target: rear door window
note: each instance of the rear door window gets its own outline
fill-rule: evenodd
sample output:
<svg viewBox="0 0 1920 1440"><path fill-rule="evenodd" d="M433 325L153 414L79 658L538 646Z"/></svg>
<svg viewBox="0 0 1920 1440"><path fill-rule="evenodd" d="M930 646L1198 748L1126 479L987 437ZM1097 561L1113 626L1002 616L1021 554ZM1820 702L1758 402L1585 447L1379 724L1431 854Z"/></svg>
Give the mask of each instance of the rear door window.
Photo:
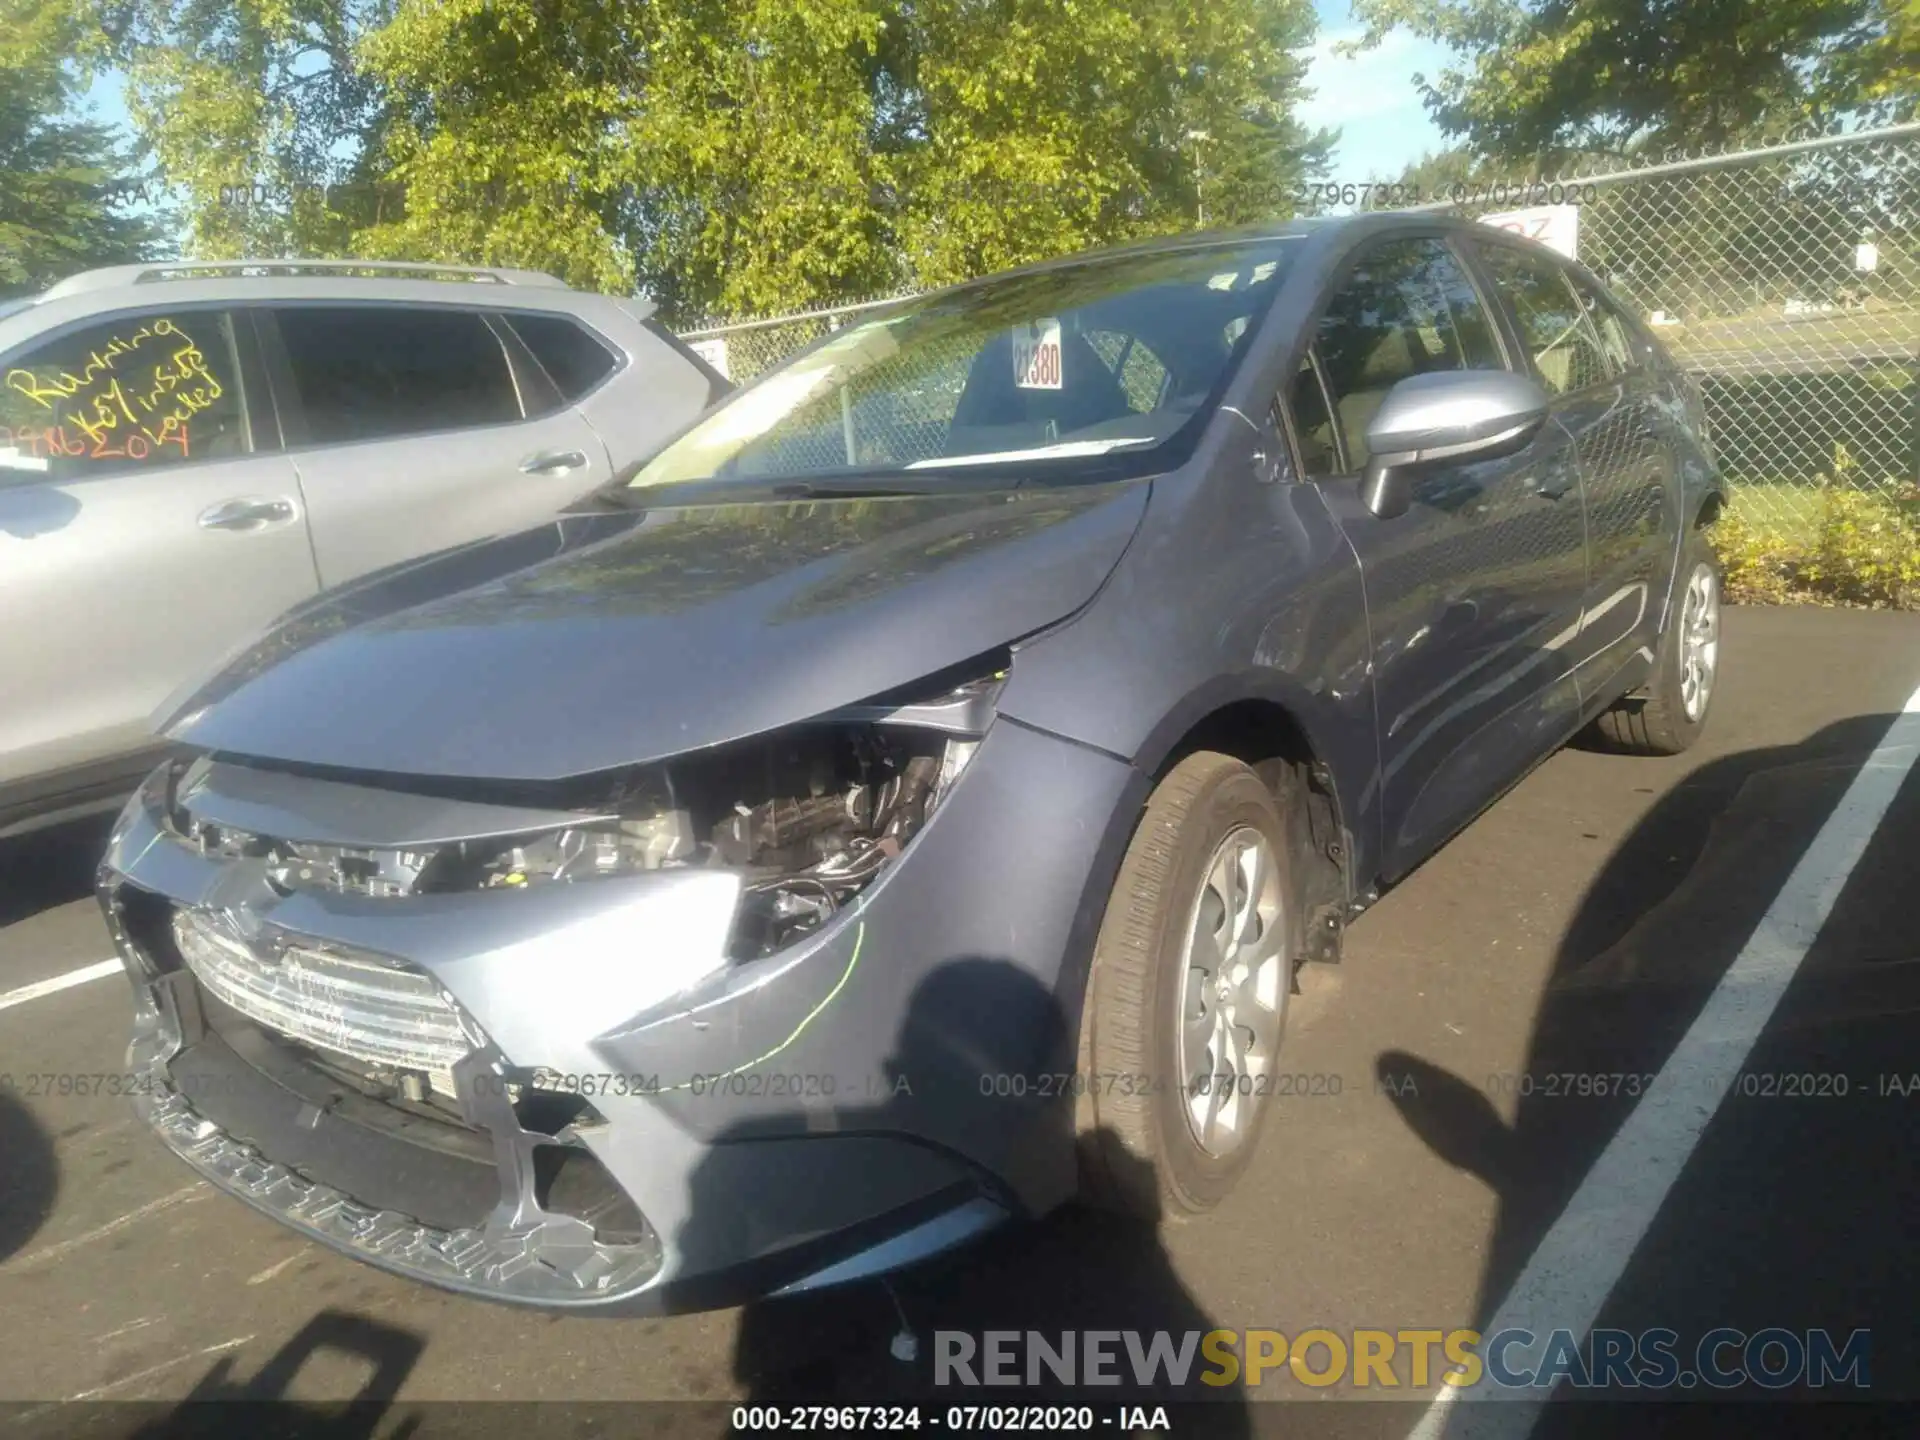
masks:
<svg viewBox="0 0 1920 1440"><path fill-rule="evenodd" d="M503 346L480 313L455 309L355 306L293 306L272 308L311 444L337 444L512 423L525 417L520 398Z"/></svg>
<svg viewBox="0 0 1920 1440"><path fill-rule="evenodd" d="M1481 251L1496 286L1511 305L1525 345L1547 390L1554 395L1565 395L1608 380L1611 374L1601 342L1566 272L1551 260L1504 245L1482 245Z"/></svg>
<svg viewBox="0 0 1920 1440"><path fill-rule="evenodd" d="M1569 279L1593 326L1609 362L1617 373L1625 373L1638 367L1642 361L1641 352L1624 317L1616 305L1605 295L1583 281L1579 276L1569 273Z"/></svg>
<svg viewBox="0 0 1920 1440"><path fill-rule="evenodd" d="M530 313L512 313L503 317L532 353L566 402L576 402L598 386L615 369L619 359L606 345L573 320L565 316Z"/></svg>
<svg viewBox="0 0 1920 1440"><path fill-rule="evenodd" d="M248 454L252 447L231 315L216 310L122 316L46 340L0 365L0 483L43 477L65 481Z"/></svg>
<svg viewBox="0 0 1920 1440"><path fill-rule="evenodd" d="M1318 348L1350 471L1362 467L1368 457L1366 430L1389 390L1402 379L1432 371L1505 369L1505 363L1489 313L1464 267L1445 242L1435 238L1388 240L1367 251L1333 297L1318 327ZM1296 424L1317 456L1329 456L1332 447L1315 439L1312 423L1298 413L1300 390L1295 390Z"/></svg>

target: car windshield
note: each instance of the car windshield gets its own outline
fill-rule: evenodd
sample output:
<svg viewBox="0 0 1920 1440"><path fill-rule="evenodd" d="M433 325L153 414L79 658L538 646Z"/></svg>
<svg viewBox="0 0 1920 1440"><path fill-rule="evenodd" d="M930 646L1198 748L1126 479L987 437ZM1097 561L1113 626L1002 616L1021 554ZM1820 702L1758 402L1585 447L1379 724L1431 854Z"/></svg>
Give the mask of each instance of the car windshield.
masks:
<svg viewBox="0 0 1920 1440"><path fill-rule="evenodd" d="M1297 238L1284 236L1108 257L983 281L844 327L751 383L656 454L627 482L636 489L700 480L775 481L947 471L989 478L996 467L1017 466L1041 481L1146 471L1175 459L1166 452L1191 441L1224 388L1280 282Z"/></svg>

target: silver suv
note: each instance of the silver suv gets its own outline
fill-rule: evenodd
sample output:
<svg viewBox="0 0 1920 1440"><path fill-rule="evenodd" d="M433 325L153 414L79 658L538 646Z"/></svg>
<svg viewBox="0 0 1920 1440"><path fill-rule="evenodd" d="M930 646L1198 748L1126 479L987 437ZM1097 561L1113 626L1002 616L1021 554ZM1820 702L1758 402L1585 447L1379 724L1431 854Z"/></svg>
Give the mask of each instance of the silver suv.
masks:
<svg viewBox="0 0 1920 1440"><path fill-rule="evenodd" d="M115 267L72 276L30 300L0 303L0 562L5 624L0 627L0 837L117 805L156 758L148 718L174 690L208 670L290 607L374 569L542 522L656 447L730 387L654 319L650 302L575 291L550 276L524 271L362 262L276 261Z"/></svg>

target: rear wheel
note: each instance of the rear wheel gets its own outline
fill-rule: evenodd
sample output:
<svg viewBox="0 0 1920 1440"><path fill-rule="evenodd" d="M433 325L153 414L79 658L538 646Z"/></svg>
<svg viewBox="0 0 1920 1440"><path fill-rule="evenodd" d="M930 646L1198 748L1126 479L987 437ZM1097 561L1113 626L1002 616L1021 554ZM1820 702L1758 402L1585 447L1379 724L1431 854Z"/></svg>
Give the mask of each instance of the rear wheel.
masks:
<svg viewBox="0 0 1920 1440"><path fill-rule="evenodd" d="M1294 881L1300 872L1280 806L1259 774L1233 757L1205 751L1180 761L1151 795L1120 871L1096 945L1080 1035L1082 1196L1095 1204L1140 1215L1207 1210L1225 1196L1250 1158L1271 1104L1295 960L1302 950L1301 909Z"/></svg>
<svg viewBox="0 0 1920 1440"><path fill-rule="evenodd" d="M1602 747L1616 752L1645 755L1675 755L1689 749L1704 728L1716 688L1720 645L1721 571L1704 531L1694 530L1683 552L1680 585L1675 610L1661 639L1654 676L1643 694L1623 699L1596 719L1593 732Z"/></svg>

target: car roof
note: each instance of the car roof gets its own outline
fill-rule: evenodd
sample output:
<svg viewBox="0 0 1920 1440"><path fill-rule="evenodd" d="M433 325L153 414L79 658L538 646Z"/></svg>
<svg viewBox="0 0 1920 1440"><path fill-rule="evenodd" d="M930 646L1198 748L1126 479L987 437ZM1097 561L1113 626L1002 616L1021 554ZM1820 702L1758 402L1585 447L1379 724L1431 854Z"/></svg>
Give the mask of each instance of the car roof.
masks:
<svg viewBox="0 0 1920 1440"><path fill-rule="evenodd" d="M179 302L290 300L356 300L408 304L473 304L483 291L487 308L573 310L583 302L613 299L638 320L652 314L656 305L642 297L612 297L575 289L551 274L523 269L347 259L248 259L198 262L170 261L99 268L70 275L19 305L0 306L0 319L16 318L26 311L49 305L70 314L135 305L164 306Z"/></svg>
<svg viewBox="0 0 1920 1440"><path fill-rule="evenodd" d="M568 288L564 281L543 272L487 266L459 266L416 262L325 259L279 259L269 260L183 261L109 266L81 272L59 281L42 295L43 299L173 280L223 278L265 283L288 277L330 276L352 279L412 278Z"/></svg>
<svg viewBox="0 0 1920 1440"><path fill-rule="evenodd" d="M1312 239L1336 248L1369 234L1405 229L1436 230L1481 235L1486 229L1471 217L1448 211L1430 210L1376 210L1344 215L1300 217L1236 227L1188 231L1063 255L1000 274L1035 272L1089 260L1172 252L1187 249L1288 239ZM1503 237L1526 248L1549 249L1510 233Z"/></svg>
<svg viewBox="0 0 1920 1440"><path fill-rule="evenodd" d="M1367 211L1349 215L1301 217L1237 227L1187 231L1069 253L962 281L938 290L907 295L874 308L891 309L892 304L907 305L936 296L955 295L1014 276L1038 275L1087 263L1225 246L1284 240L1311 241L1320 252L1345 250L1348 244L1368 236L1402 230L1440 231L1459 234L1483 233L1485 229L1470 218L1446 211ZM1511 233L1499 237L1517 246L1563 259L1549 248Z"/></svg>

